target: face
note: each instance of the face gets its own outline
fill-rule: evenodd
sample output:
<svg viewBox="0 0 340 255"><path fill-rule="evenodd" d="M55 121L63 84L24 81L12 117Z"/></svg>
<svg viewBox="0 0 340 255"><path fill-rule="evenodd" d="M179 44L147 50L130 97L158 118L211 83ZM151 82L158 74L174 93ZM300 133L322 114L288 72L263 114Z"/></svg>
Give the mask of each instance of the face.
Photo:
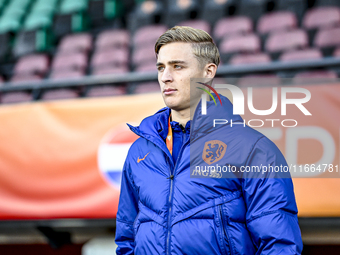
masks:
<svg viewBox="0 0 340 255"><path fill-rule="evenodd" d="M191 44L182 42L175 42L162 46L159 51L157 61L158 79L165 104L172 110L179 111L190 109L190 78L203 78L207 76L206 68L201 68L197 59L192 52Z"/></svg>

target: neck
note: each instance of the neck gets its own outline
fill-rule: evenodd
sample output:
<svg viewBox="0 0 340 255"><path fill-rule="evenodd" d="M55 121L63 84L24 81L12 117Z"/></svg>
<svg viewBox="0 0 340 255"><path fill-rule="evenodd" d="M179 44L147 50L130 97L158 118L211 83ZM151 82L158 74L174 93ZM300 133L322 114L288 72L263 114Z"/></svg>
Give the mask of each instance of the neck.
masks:
<svg viewBox="0 0 340 255"><path fill-rule="evenodd" d="M180 111L171 110L172 121L176 121L177 122L184 127L186 126L186 124L190 119L190 108Z"/></svg>

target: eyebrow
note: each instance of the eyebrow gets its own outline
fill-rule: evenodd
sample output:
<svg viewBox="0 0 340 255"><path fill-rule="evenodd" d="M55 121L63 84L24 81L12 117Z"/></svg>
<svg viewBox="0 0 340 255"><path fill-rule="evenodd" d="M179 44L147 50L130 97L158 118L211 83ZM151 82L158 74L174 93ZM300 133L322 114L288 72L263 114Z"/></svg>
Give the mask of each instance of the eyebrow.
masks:
<svg viewBox="0 0 340 255"><path fill-rule="evenodd" d="M173 60L168 62L169 65L176 64L187 64L187 62L180 60ZM156 67L161 66L159 65L163 65L163 63L159 62L157 62Z"/></svg>

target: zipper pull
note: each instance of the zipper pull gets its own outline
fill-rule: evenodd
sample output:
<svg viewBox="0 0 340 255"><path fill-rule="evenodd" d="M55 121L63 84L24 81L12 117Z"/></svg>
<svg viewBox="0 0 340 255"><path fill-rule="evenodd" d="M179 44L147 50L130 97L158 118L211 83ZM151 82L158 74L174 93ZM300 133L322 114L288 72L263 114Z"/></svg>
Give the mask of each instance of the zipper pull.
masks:
<svg viewBox="0 0 340 255"><path fill-rule="evenodd" d="M171 176L166 178L169 179L173 180L174 176L175 175L169 175Z"/></svg>
<svg viewBox="0 0 340 255"><path fill-rule="evenodd" d="M181 124L179 125L183 133L186 133L185 126L184 128Z"/></svg>

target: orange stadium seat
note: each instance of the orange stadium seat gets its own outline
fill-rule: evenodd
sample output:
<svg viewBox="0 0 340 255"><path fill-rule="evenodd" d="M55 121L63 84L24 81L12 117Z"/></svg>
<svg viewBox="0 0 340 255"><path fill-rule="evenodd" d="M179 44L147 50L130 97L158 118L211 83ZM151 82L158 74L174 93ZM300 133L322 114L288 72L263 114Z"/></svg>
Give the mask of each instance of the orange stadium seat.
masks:
<svg viewBox="0 0 340 255"><path fill-rule="evenodd" d="M116 96L123 95L127 93L126 87L124 86L114 86L104 85L102 86L97 86L89 88L86 94L87 97L99 97L112 96Z"/></svg>
<svg viewBox="0 0 340 255"><path fill-rule="evenodd" d="M102 67L93 69L92 72L93 75L99 75L116 74L121 74L129 72L129 70L127 66L104 66Z"/></svg>
<svg viewBox="0 0 340 255"><path fill-rule="evenodd" d="M335 6L325 6L323 7L319 7L313 8L307 11L304 16L303 19L302 23L302 27L308 31L309 38L310 44L312 44L314 39L315 35L319 29L330 27L340 26L340 8Z"/></svg>
<svg viewBox="0 0 340 255"><path fill-rule="evenodd" d="M1 103L4 104L20 103L29 102L33 100L33 97L31 93L24 91L18 91L16 92L9 92L2 94L1 98L0 99Z"/></svg>
<svg viewBox="0 0 340 255"><path fill-rule="evenodd" d="M163 34L167 29L168 28L164 25L149 25L151 26L146 26L141 28L134 34L133 41L133 45L136 47L140 47L146 44L149 44L154 45L155 42L161 34Z"/></svg>
<svg viewBox="0 0 340 255"><path fill-rule="evenodd" d="M156 60L145 64L142 64L136 67L135 70L135 71L140 72L155 72L157 71L156 64Z"/></svg>
<svg viewBox="0 0 340 255"><path fill-rule="evenodd" d="M324 6L326 7L321 7L315 8L308 10L304 16L303 20L302 25L305 29L319 29L323 27L328 27L340 25L340 8L338 7L332 6Z"/></svg>
<svg viewBox="0 0 340 255"><path fill-rule="evenodd" d="M295 29L297 30L287 31L283 31L275 32L269 35L269 36L265 43L265 50L270 53L271 53L272 57L272 58L277 59L280 53L284 51L296 49L302 49L307 47L308 45L308 37L306 31L305 31L301 29Z"/></svg>
<svg viewBox="0 0 340 255"><path fill-rule="evenodd" d="M229 64L234 65L239 65L250 64L248 65L257 64L262 64L271 62L270 56L266 53L256 53L252 54L239 54L235 55L230 59Z"/></svg>
<svg viewBox="0 0 340 255"><path fill-rule="evenodd" d="M227 63L232 55L236 53L256 53L260 51L261 49L261 44L259 36L257 34L251 33L253 34L242 35L238 35L227 37L222 40L220 44L220 51L221 57L224 63Z"/></svg>
<svg viewBox="0 0 340 255"><path fill-rule="evenodd" d="M129 47L130 43L130 36L128 31L127 30L119 29L115 29L113 30L106 30L102 32L98 35L96 40L95 43L95 47L97 51L103 50L109 48L122 48Z"/></svg>
<svg viewBox="0 0 340 255"><path fill-rule="evenodd" d="M149 45L144 47L139 47L133 51L132 56L132 64L135 66L137 66L141 64L145 64L149 62L153 62L153 64L156 60L156 56L155 52L154 47L153 45Z"/></svg>
<svg viewBox="0 0 340 255"><path fill-rule="evenodd" d="M309 48L307 49L297 50L293 50L282 53L279 59L284 62L291 61L310 60L322 59L322 53L319 49L313 48Z"/></svg>
<svg viewBox="0 0 340 255"><path fill-rule="evenodd" d="M62 70L52 71L49 77L51 79L56 80L67 79L71 79L80 78L84 76L85 74L84 70L79 70L69 69L65 69L67 70Z"/></svg>
<svg viewBox="0 0 340 255"><path fill-rule="evenodd" d="M87 52L91 50L92 48L92 37L90 34L86 33L77 33L79 34L75 34L64 36L61 41L58 48L58 53L65 52L67 53L72 52L80 51L83 52Z"/></svg>
<svg viewBox="0 0 340 255"><path fill-rule="evenodd" d="M335 47L340 46L340 27L332 27L330 28L325 28L321 29L316 33L314 41L314 45L317 47L322 48L322 49L324 56L331 56L333 53Z"/></svg>
<svg viewBox="0 0 340 255"><path fill-rule="evenodd" d="M213 35L216 40L220 40L224 37L229 36L236 34L243 33L249 33L253 31L253 23L251 19L245 16L236 16L238 17L225 18L218 20L214 28Z"/></svg>
<svg viewBox="0 0 340 255"><path fill-rule="evenodd" d="M295 29L297 26L298 22L296 16L293 12L287 11L280 11L278 12L273 12L265 15L260 18L257 25L257 29L258 33L263 34L280 31L283 30L288 30Z"/></svg>
<svg viewBox="0 0 340 255"><path fill-rule="evenodd" d="M65 88L61 88L63 89L54 89L46 91L42 94L41 99L41 100L46 101L52 100L67 99L73 99L79 97L79 92L78 94L76 90Z"/></svg>
<svg viewBox="0 0 340 255"><path fill-rule="evenodd" d="M52 62L52 71L61 70L75 69L76 70L85 70L87 66L87 56L85 53L81 52L73 52L75 53L64 54L62 53L55 56Z"/></svg>
<svg viewBox="0 0 340 255"><path fill-rule="evenodd" d="M333 55L335 57L340 57L340 47L339 47L335 49Z"/></svg>
<svg viewBox="0 0 340 255"><path fill-rule="evenodd" d="M108 48L110 49L100 51L96 51L93 55L91 61L91 68L93 69L97 69L108 65L113 66L124 66L128 67L129 61L129 53L127 48L123 49L115 48Z"/></svg>
<svg viewBox="0 0 340 255"><path fill-rule="evenodd" d="M37 74L43 77L48 72L49 66L49 59L47 55L45 54L32 54L20 58L15 65L14 70L14 74L16 75L29 74Z"/></svg>
<svg viewBox="0 0 340 255"><path fill-rule="evenodd" d="M159 82L142 82L137 85L134 90L133 93L138 94L145 93L160 92L160 87L158 83Z"/></svg>
<svg viewBox="0 0 340 255"><path fill-rule="evenodd" d="M42 76L41 76L37 74L29 73L31 74L28 73L24 74L15 74L11 77L10 81L14 83L30 82L34 81L38 81L42 80Z"/></svg>

